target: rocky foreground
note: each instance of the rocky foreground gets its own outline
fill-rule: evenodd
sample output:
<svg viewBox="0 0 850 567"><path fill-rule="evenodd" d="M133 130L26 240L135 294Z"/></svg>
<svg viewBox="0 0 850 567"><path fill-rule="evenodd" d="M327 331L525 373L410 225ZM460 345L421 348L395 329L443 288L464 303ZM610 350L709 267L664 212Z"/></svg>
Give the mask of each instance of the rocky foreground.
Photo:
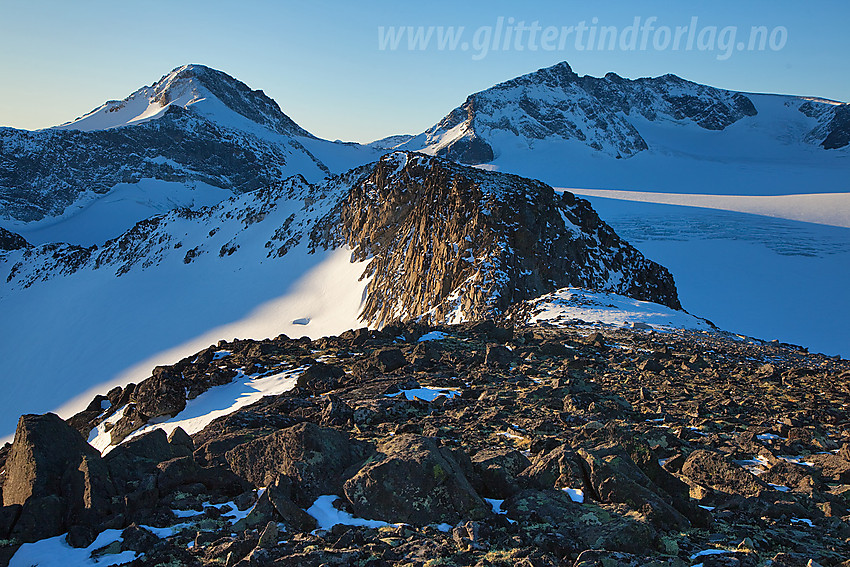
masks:
<svg viewBox="0 0 850 567"><path fill-rule="evenodd" d="M164 565L517 565L822 566L850 565L850 362L809 353L798 347L706 332L660 332L542 327L508 329L483 323L434 328L410 325L356 331L329 338L223 342L169 367L158 368L150 379L97 397L86 411L65 422L51 414L21 417L14 443L0 450L3 507L0 511L0 564L25 564L46 541L97 564ZM179 428L168 436L160 429L138 436L139 429L183 411L187 403L242 375L257 379L291 370L297 386L217 419L191 437ZM103 430L114 444L102 455L84 440Z"/></svg>

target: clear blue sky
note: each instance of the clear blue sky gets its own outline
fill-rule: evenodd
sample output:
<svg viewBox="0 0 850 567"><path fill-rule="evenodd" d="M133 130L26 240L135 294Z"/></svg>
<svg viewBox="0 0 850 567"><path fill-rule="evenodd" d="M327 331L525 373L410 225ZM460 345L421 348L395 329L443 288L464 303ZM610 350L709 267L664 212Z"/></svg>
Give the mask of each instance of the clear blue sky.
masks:
<svg viewBox="0 0 850 567"><path fill-rule="evenodd" d="M844 0L823 0L816 2L743 1L681 2L577 2L566 0L547 2L425 2L379 1L242 2L149 0L139 3L92 1L0 0L0 125L36 129L68 121L111 99L121 99L183 63L201 63L224 71L273 97L296 122L315 134L326 138L367 141L395 133L418 133L438 121L469 94L518 75L565 60L580 74L602 75L610 70L630 78L674 73L691 80L737 90L811 95L850 101L850 32L850 4ZM782 50L734 51L727 59L718 59L719 51L652 49L652 30L647 50L577 50L572 36L554 50L500 49L478 58L474 49L408 49L405 37L397 50L378 49L378 26L464 26L467 44L483 25L495 29L497 18L547 27L578 26L581 21L625 29L639 16L642 23L654 16L654 28L684 26L697 16L699 28L737 26L737 39L745 39L752 26L784 27L788 34Z"/></svg>

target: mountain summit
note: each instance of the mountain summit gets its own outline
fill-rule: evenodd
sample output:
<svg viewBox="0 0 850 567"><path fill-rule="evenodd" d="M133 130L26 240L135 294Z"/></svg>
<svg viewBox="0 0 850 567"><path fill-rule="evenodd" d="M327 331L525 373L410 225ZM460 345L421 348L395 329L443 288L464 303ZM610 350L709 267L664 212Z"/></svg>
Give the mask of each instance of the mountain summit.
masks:
<svg viewBox="0 0 850 567"><path fill-rule="evenodd" d="M123 217L119 230L97 232L88 239L76 240L75 230L53 230L40 238L44 242L63 240L84 244L100 244L145 218L181 206L211 205L234 193L242 193L264 187L296 174L314 182L377 158L380 149L317 139L282 112L277 103L259 90L254 90L223 72L200 65L186 65L173 70L152 85L141 88L121 101L109 101L72 122L37 132L0 127L0 218L9 229L27 234L37 222L48 226L86 212L86 230L107 218ZM113 196L106 202L101 198L110 192ZM107 206L118 201L125 206ZM125 203L140 203L129 209Z"/></svg>
<svg viewBox="0 0 850 567"><path fill-rule="evenodd" d="M176 68L151 86L141 88L121 101L109 101L74 121L58 126L53 129L87 131L107 129L136 124L161 117L174 108L190 109L214 121L232 126L254 128L258 125L278 134L311 138L315 137L299 126L281 111L277 103L260 90L251 90L247 85L225 73L202 65L191 64Z"/></svg>
<svg viewBox="0 0 850 567"><path fill-rule="evenodd" d="M486 90L470 95L465 102L424 134L425 145L430 151L466 163L487 163L497 156L492 144L502 137L511 134L531 145L536 141L551 138L576 141L617 158L629 157L649 148L633 122L638 117L651 121L667 119L695 125L708 130L720 130L742 118L757 113L752 103L744 95L693 83L672 75L655 78L628 80L610 72L603 78L577 75L566 61L496 85Z"/></svg>
<svg viewBox="0 0 850 567"><path fill-rule="evenodd" d="M464 103L423 134L407 143L405 147L422 146L426 151L465 163L475 164L491 162L518 143L533 148L541 141L572 142L616 158L629 158L652 147L642 133L653 124L676 124L680 129L697 128L707 131L722 131L742 120L760 113L748 94L698 84L671 74L653 78L627 79L610 72L603 77L578 76L565 61L502 83L469 96ZM837 148L847 144L843 115L846 107L827 101L813 101L800 98L796 110L819 120L821 133L814 124L804 137L827 148Z"/></svg>

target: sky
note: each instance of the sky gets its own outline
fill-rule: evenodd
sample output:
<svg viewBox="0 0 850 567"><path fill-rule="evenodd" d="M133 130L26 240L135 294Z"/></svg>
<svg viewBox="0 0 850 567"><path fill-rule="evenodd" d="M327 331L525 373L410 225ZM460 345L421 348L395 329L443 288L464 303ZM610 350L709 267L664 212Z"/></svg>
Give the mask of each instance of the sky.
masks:
<svg viewBox="0 0 850 567"><path fill-rule="evenodd" d="M383 1L242 2L150 0L140 3L88 0L0 0L0 125L34 130L70 121L109 100L120 100L184 63L198 63L217 68L274 98L285 112L305 129L323 138L366 142L393 134L418 133L432 126L472 93L540 68L566 60L577 73L599 76L612 71L629 78L673 73L697 82L734 90L808 95L850 102L850 75L847 71L847 55L850 51L850 2L827 0L817 2L739 1L550 2L444 1L415 2ZM408 32L420 29L423 41L432 26L429 44L409 43ZM462 27L454 46L447 40L441 50L437 40ZM750 47L750 29L763 26L765 33L757 34ZM677 45L672 41L678 27L682 29Z"/></svg>

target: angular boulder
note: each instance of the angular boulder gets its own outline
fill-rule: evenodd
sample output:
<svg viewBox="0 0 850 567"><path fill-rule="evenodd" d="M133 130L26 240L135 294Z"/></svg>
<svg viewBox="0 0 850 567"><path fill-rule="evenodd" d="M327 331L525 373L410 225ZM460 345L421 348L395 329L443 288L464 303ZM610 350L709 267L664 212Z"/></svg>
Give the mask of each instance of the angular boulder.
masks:
<svg viewBox="0 0 850 567"><path fill-rule="evenodd" d="M659 528L671 530L682 530L690 527L690 522L685 516L673 507L672 498L650 480L633 461L626 451L618 445L610 445L587 450L579 448L579 454L584 461L588 478L594 493L602 502L627 504L631 509L644 513L653 524Z"/></svg>
<svg viewBox="0 0 850 567"><path fill-rule="evenodd" d="M753 474L716 453L705 450L697 450L690 454L682 466L681 474L687 478L701 485L723 492L745 496L756 496L768 488L766 484Z"/></svg>
<svg viewBox="0 0 850 567"><path fill-rule="evenodd" d="M345 495L357 516L394 522L402 522L418 525L445 523L455 524L461 520L480 519L489 514L489 508L474 490L451 452L438 446L433 439L411 434L395 435L380 445L378 455L366 463L344 486Z"/></svg>
<svg viewBox="0 0 850 567"><path fill-rule="evenodd" d="M68 526L80 523L94 523L111 513L111 499L116 492L98 451L89 445L78 432L55 414L50 413L42 415L25 415L20 418L13 443L5 465L6 471L3 493L3 506L21 506L20 514L10 534L20 541L34 541L62 533Z"/></svg>
<svg viewBox="0 0 850 567"><path fill-rule="evenodd" d="M517 491L519 487L518 478L523 471L531 465L529 459L519 451L513 449L495 448L489 448L476 453L471 460L475 471L480 481L481 486L479 491L482 496L499 499L503 499Z"/></svg>
<svg viewBox="0 0 850 567"><path fill-rule="evenodd" d="M296 488L296 502L305 507L310 506L321 495L339 493L342 485L342 473L354 463L365 458L365 447L361 444L352 442L347 434L308 422L304 422L237 446L226 453L225 458L232 471L257 486L268 486L279 474L288 477Z"/></svg>

